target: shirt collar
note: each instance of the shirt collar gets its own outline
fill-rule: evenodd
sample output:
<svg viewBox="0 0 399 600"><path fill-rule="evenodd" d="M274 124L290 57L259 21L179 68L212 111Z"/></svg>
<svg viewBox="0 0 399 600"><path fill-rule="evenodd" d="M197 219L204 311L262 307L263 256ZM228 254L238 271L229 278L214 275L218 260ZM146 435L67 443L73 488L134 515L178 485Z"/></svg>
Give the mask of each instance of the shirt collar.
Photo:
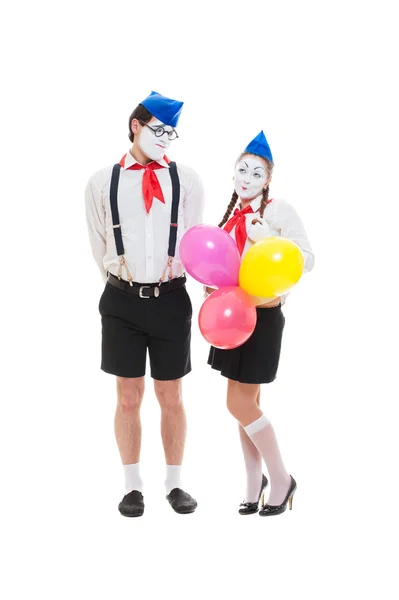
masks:
<svg viewBox="0 0 399 600"><path fill-rule="evenodd" d="M263 196L263 193L260 194L250 202L249 207L250 205L254 213L258 211L260 208ZM272 200L272 198L270 198L269 201L270 203Z"/></svg>
<svg viewBox="0 0 399 600"><path fill-rule="evenodd" d="M251 206L253 212L257 212L260 208L261 203L262 199L262 193L259 195L250 202L247 206Z"/></svg>
<svg viewBox="0 0 399 600"><path fill-rule="evenodd" d="M138 162L132 155L130 151L128 151L122 158L120 162L120 164L123 170L125 170L132 166ZM170 161L166 155L161 159L153 162L156 162L163 167L169 168L169 165Z"/></svg>

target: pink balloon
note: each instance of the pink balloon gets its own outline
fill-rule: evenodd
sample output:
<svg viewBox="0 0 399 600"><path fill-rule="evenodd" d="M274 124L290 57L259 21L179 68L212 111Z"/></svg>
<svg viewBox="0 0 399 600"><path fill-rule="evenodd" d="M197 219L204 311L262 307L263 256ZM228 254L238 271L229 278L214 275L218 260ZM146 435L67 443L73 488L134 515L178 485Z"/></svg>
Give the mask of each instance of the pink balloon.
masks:
<svg viewBox="0 0 399 600"><path fill-rule="evenodd" d="M190 228L184 235L180 244L180 258L184 267L191 276L198 281L210 287L238 286L240 264L241 260L236 244L231 236L219 227L202 224Z"/></svg>
<svg viewBox="0 0 399 600"><path fill-rule="evenodd" d="M204 302L200 310L199 317L199 325L201 333L208 342L217 348L224 349L232 349L241 345L247 341L252 334L256 326L257 316L256 309L250 296L239 287L229 286L218 290L212 293Z"/></svg>

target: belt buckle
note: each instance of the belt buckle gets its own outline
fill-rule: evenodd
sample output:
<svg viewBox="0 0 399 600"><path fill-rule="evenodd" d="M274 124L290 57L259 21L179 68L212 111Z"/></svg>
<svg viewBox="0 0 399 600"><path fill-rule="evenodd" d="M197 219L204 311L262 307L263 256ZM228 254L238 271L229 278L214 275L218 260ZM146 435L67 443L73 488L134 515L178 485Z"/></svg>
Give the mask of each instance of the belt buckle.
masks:
<svg viewBox="0 0 399 600"><path fill-rule="evenodd" d="M144 289L150 289L150 286L141 286L139 289L139 297L142 298L150 298L150 296L148 295L146 296L142 293Z"/></svg>
<svg viewBox="0 0 399 600"><path fill-rule="evenodd" d="M148 299L152 296L147 295L143 295L143 293L142 293L144 289L151 289L151 286L141 286L139 289L139 297ZM159 296L160 292L159 287L155 287L154 290L154 296L157 297Z"/></svg>

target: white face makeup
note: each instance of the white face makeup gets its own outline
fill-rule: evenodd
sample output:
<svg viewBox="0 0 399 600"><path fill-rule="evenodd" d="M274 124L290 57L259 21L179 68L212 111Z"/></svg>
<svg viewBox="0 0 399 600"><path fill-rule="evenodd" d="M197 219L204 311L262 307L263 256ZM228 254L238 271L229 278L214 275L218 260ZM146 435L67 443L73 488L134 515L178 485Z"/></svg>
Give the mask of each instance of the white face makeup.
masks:
<svg viewBox="0 0 399 600"><path fill-rule="evenodd" d="M157 137L153 131L147 126L143 126L138 140L138 144L145 155L152 160L159 160L163 157L171 142L168 138L167 131L170 131L174 128L163 124L160 120L155 120L148 123L151 128L155 129L159 126L164 126L165 132L161 137Z"/></svg>
<svg viewBox="0 0 399 600"><path fill-rule="evenodd" d="M239 197L246 200L255 198L262 193L262 191L268 179L268 175L263 161L253 156L244 156L237 164L235 170L234 184L235 190Z"/></svg>

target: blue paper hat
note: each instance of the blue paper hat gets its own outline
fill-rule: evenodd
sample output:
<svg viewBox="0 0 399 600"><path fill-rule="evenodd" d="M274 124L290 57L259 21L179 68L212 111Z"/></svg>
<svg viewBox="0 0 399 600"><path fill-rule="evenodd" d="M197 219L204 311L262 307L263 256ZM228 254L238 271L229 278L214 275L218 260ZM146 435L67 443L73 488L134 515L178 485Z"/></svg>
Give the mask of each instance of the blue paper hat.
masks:
<svg viewBox="0 0 399 600"><path fill-rule="evenodd" d="M272 154L264 133L263 130L249 143L244 152L246 152L260 156L265 158L273 162Z"/></svg>
<svg viewBox="0 0 399 600"><path fill-rule="evenodd" d="M156 92L152 91L150 95L143 101L141 103L149 112L164 124L173 127L177 125L182 109L184 103L179 101L168 98Z"/></svg>

